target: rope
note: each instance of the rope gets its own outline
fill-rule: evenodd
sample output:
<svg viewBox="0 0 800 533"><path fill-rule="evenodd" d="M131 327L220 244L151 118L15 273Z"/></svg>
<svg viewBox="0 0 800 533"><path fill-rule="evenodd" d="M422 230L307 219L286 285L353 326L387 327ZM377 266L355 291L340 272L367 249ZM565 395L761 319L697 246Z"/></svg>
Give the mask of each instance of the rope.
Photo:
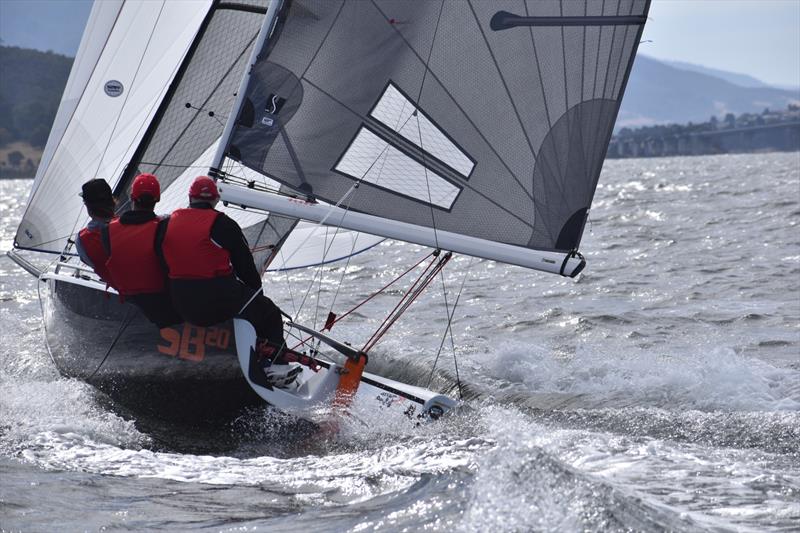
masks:
<svg viewBox="0 0 800 533"><path fill-rule="evenodd" d="M391 327L429 285L434 278L444 267L451 257L453 255L449 252L440 258L433 269L429 268L435 264L431 263L403 297L390 314L367 342L362 350L365 353L372 349Z"/></svg>
<svg viewBox="0 0 800 533"><path fill-rule="evenodd" d="M416 117L419 144L422 154L422 163L428 196L428 204L430 208L431 216L431 221L436 248L439 249L438 235L435 218L435 214L430 189L430 184L428 174L427 152L425 149L422 138L422 130L419 118L420 101L427 75L430 70L429 63L431 58L439 28L444 5L444 0L442 0L428 55L425 65L425 69L416 101L416 108L411 116Z"/></svg>
<svg viewBox="0 0 800 533"><path fill-rule="evenodd" d="M383 292L395 283L401 279L427 259L434 255L434 252L430 252L429 254L421 259L411 267L383 287L349 310L335 319L332 324L334 324L338 322L367 303L379 294Z"/></svg>
<svg viewBox="0 0 800 533"><path fill-rule="evenodd" d="M405 300L412 292L423 277L427 275L428 272L435 263L435 258L424 270L390 312L378 328L368 340L365 344L362 350L365 354L369 345L391 318L395 312L399 309Z"/></svg>
<svg viewBox="0 0 800 533"><path fill-rule="evenodd" d="M264 289L260 288L254 291L252 295L247 301L241 308L237 314L237 315L241 315L241 314L259 294L261 294L263 290Z"/></svg>
<svg viewBox="0 0 800 533"><path fill-rule="evenodd" d="M370 301L378 295L382 293L395 283L404 277L423 262L435 254L435 252L430 252L429 254L418 261L412 266L387 284L347 311L338 317L331 323L331 327ZM302 341L294 347L295 351L300 346L305 344L305 343L314 337L309 336L304 339L297 338Z"/></svg>
<svg viewBox="0 0 800 533"><path fill-rule="evenodd" d="M129 308L117 334L105 354L105 355L97 367L86 380L88 381L93 378L107 360L116 344L133 319L133 307L129 305Z"/></svg>
<svg viewBox="0 0 800 533"><path fill-rule="evenodd" d="M43 278L44 273L60 260L60 256L52 261L42 270L42 274L37 278L37 295L39 302L43 328L45 335L45 344L52 362L58 369L58 365L54 358L48 342L47 341L47 327L44 318L45 315L44 308L41 296L41 283L46 282Z"/></svg>
<svg viewBox="0 0 800 533"><path fill-rule="evenodd" d="M453 356L455 370L458 390L460 399L463 399L463 395L458 366L454 340L452 332L452 321L467 279L468 275L475 258L471 258L469 264L466 269L451 312L448 308L447 295L443 275L441 279L442 283L445 306L448 311L448 319L446 327L429 376L427 387L430 388L434 373L436 367L445 341L449 334Z"/></svg>

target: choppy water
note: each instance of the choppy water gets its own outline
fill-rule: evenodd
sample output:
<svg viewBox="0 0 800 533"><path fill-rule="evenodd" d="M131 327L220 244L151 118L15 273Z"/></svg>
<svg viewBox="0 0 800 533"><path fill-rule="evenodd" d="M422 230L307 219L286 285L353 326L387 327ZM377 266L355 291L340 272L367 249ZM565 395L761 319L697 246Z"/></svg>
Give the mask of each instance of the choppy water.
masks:
<svg viewBox="0 0 800 533"><path fill-rule="evenodd" d="M455 258L445 271L450 305L466 271L468 277L454 323L458 368L468 408L453 418L412 431L393 428L345 428L339 436L323 435L266 407L204 434L188 435L125 417L90 386L60 377L51 366L43 341L35 281L5 258L0 261L0 522L3 530L46 531L107 529L261 531L584 531L652 530L800 531L800 154L779 154L611 161L606 163L582 247L590 264L577 281L463 257ZM415 305L374 353L369 364L382 374L426 386L446 318L440 286ZM388 242L352 260L335 307L341 312L425 253L419 247ZM0 249L8 249L31 182L0 181ZM343 340L363 341L397 299L392 292L333 330ZM314 271L275 275L267 282L271 295L289 311L301 300ZM310 290L305 318L324 317L342 273L340 265L322 271L322 291ZM456 394L455 369L448 341L430 383L436 389Z"/></svg>

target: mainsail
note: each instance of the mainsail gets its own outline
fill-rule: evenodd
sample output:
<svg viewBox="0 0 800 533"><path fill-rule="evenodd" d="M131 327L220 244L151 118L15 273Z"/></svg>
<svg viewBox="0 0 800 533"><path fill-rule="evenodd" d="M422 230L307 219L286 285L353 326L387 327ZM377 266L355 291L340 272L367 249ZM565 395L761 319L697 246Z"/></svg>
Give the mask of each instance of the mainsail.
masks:
<svg viewBox="0 0 800 533"><path fill-rule="evenodd" d="M383 0L351 1L283 1L264 49L251 69L242 104L226 146L226 156L269 176L305 198L336 204L346 200L347 210L325 222L384 235L436 246L445 237L452 250L539 268L531 257L543 258L544 270L559 272L556 258L569 258L578 248L609 140L649 7L649 0L617 0L589 1L539 0L496 2L451 0L412 3ZM223 199L313 219L312 210L285 203L286 207L249 191L237 192L234 184L223 189ZM384 230L373 222L387 220ZM582 265L565 272L573 276Z"/></svg>

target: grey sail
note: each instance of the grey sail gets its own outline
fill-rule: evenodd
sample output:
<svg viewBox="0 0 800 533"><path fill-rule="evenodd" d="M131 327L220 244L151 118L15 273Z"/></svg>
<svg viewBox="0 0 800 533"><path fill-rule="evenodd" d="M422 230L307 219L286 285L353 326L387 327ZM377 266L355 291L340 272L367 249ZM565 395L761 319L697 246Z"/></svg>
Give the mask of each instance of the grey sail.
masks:
<svg viewBox="0 0 800 533"><path fill-rule="evenodd" d="M345 197L350 210L443 231L536 250L570 251L578 248L609 140L649 7L649 0L475 2L462 0L437 2L291 0L283 2L276 26L252 71L241 110L227 148L227 156L313 198L336 204Z"/></svg>

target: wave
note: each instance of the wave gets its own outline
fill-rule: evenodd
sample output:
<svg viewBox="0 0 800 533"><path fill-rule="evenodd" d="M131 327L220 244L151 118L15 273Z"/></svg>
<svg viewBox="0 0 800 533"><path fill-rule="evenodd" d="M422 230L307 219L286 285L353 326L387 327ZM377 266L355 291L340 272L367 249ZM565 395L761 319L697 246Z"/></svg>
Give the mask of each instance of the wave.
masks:
<svg viewBox="0 0 800 533"><path fill-rule="evenodd" d="M693 409L701 411L800 411L800 372L794 369L778 367L757 358L742 356L725 347L702 349L692 353L665 354L647 350L610 354L598 350L580 349L572 356L558 356L546 349L508 343L498 348L497 352L486 364L487 370L497 379L516 384L513 391L572 395L584 398L575 407L611 407L646 406L670 409Z"/></svg>

